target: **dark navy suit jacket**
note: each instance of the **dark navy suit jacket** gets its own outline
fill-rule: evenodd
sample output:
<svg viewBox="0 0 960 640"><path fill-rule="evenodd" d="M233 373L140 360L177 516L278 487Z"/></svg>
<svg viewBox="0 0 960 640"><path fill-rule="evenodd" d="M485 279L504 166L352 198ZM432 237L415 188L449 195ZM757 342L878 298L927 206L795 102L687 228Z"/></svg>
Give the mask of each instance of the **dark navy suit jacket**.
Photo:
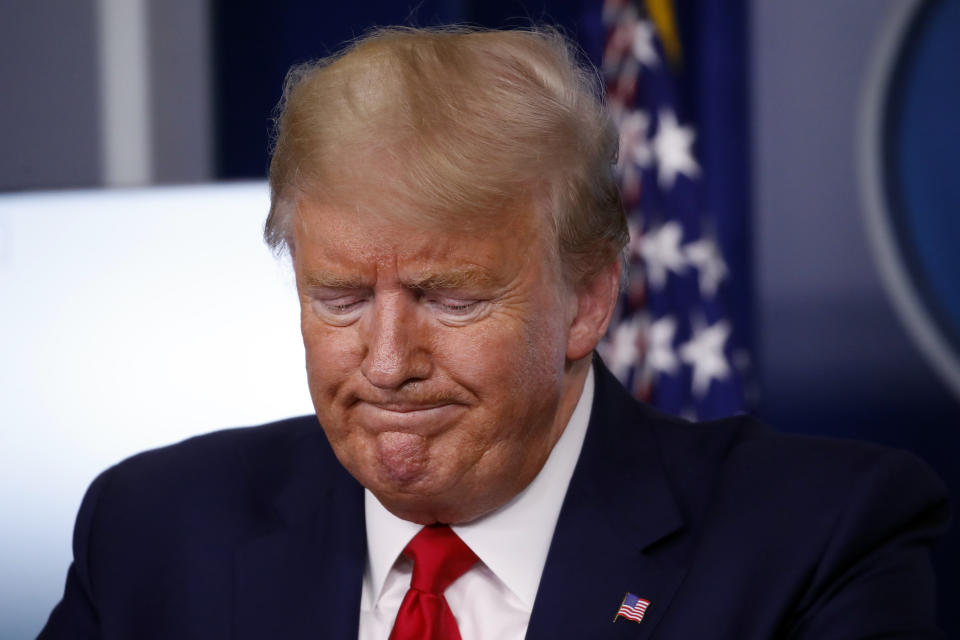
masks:
<svg viewBox="0 0 960 640"><path fill-rule="evenodd" d="M663 640L804 638L825 639L940 637L934 622L934 580L927 549L948 519L944 489L924 464L907 454L871 445L772 434L747 417L695 425L669 418L635 402L599 364L595 399L585 443L560 515L528 629L529 639L653 638ZM366 550L362 488L337 462L314 416L248 429L222 431L136 456L106 471L90 487L79 513L64 597L39 637L43 639L356 639ZM651 601L642 623L613 618L627 591Z"/></svg>

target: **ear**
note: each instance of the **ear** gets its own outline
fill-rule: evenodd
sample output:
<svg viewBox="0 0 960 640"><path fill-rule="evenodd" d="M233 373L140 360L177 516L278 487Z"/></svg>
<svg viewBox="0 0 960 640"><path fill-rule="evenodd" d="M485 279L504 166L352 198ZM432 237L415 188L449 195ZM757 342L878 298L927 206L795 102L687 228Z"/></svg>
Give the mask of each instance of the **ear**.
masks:
<svg viewBox="0 0 960 640"><path fill-rule="evenodd" d="M621 263L618 257L591 279L581 284L575 291L576 301L576 309L569 326L566 355L567 361L576 361L590 354L604 335L610 322L618 298Z"/></svg>

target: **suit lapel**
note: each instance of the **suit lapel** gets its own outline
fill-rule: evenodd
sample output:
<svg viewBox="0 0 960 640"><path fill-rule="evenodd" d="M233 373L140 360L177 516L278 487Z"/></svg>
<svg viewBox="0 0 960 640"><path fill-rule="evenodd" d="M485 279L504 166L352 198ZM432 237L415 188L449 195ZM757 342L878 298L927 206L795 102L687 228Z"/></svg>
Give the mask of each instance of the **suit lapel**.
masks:
<svg viewBox="0 0 960 640"><path fill-rule="evenodd" d="M656 543L683 526L679 511L666 478L653 432L638 415L637 407L601 363L595 363L597 386L587 435L556 527L528 629L527 640L567 637L600 638L650 638L686 572L683 567L674 565L657 553ZM627 591L652 602L640 624L623 619L612 621Z"/></svg>
<svg viewBox="0 0 960 640"><path fill-rule="evenodd" d="M639 409L600 362L595 362L596 390L588 432L558 520L528 628L528 640L543 640L567 637L649 639L682 580L686 569L671 563L657 553L657 543L682 527L682 519L665 475L652 428L645 425ZM275 637L290 640L323 638L353 640L357 637L363 569L367 558L362 487L338 464L321 433L316 440L296 451L291 477L266 508L273 513L272 524L236 550L235 637L241 640ZM652 602L641 624L613 618L627 591Z"/></svg>
<svg viewBox="0 0 960 640"><path fill-rule="evenodd" d="M297 452L291 481L282 489L274 503L279 518L273 528L238 548L236 556L236 588L235 637L241 640L280 638L290 640L323 638L355 640L357 636L362 579L366 556L366 538L364 522L362 489L334 459L325 442L305 447Z"/></svg>

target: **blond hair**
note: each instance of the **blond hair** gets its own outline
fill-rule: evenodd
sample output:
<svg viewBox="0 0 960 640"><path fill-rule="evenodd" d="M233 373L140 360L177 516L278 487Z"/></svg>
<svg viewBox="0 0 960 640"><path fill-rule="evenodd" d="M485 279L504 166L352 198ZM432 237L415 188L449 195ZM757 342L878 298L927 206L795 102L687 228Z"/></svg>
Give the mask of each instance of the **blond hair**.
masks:
<svg viewBox="0 0 960 640"><path fill-rule="evenodd" d="M598 272L616 258L629 238L613 170L617 148L616 132L603 105L596 73L577 61L577 53L563 36L551 28L499 31L460 27L378 29L353 43L341 53L289 70L278 112L270 171L271 207L264 233L267 243L278 252L292 243L292 211L302 196L417 222L441 223L448 228L469 229L491 223L492 216L533 208L545 212L555 233L557 252L568 278L577 282Z"/></svg>

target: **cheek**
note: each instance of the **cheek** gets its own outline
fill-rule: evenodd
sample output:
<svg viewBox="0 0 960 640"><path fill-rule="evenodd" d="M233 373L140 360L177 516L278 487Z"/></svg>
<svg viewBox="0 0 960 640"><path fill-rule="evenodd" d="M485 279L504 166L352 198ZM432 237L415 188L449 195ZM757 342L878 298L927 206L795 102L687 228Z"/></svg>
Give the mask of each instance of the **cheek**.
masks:
<svg viewBox="0 0 960 640"><path fill-rule="evenodd" d="M565 340L562 328L562 320L556 321L551 313L543 313L511 322L491 323L478 326L475 331L455 330L438 342L435 354L436 362L458 383L470 389L490 411L500 414L524 413L532 406L548 400L559 388L565 362Z"/></svg>
<svg viewBox="0 0 960 640"><path fill-rule="evenodd" d="M315 413L328 441L343 465L348 468L354 468L364 457L364 453L369 447L362 430L350 428L347 413L339 397L339 392L357 367L350 365L349 353L339 350L340 343L320 333L304 332L308 386Z"/></svg>
<svg viewBox="0 0 960 640"><path fill-rule="evenodd" d="M305 361L309 388L318 416L326 419L336 408L334 399L338 390L359 367L355 342L349 335L349 331L341 328L331 328L319 322L305 319L301 327L305 351Z"/></svg>
<svg viewBox="0 0 960 640"><path fill-rule="evenodd" d="M308 362L308 366L313 361L322 361L329 356L333 357L331 364L335 366L355 353L359 351L359 342L354 328L350 326L344 327L332 326L320 320L312 310L310 304L301 302L301 332Z"/></svg>

